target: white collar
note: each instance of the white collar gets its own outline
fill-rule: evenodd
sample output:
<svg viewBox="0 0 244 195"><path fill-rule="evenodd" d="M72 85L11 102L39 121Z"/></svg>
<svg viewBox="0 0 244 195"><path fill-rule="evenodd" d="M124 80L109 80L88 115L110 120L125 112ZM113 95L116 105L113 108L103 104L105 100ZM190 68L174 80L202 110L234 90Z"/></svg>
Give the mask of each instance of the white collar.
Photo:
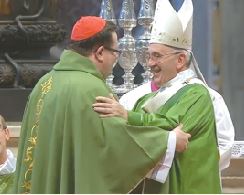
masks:
<svg viewBox="0 0 244 195"><path fill-rule="evenodd" d="M13 153L8 149L7 150L7 161L6 159L5 163L1 164L0 167L0 175L2 175L9 174L14 172L16 168L16 158L15 158Z"/></svg>
<svg viewBox="0 0 244 195"><path fill-rule="evenodd" d="M187 81L187 80L192 78L196 78L198 76L190 69L186 69L188 70L185 70L181 72L178 73L177 76L172 79L160 87L160 90L162 87L162 89L166 87L169 87L175 84L176 83L183 83Z"/></svg>

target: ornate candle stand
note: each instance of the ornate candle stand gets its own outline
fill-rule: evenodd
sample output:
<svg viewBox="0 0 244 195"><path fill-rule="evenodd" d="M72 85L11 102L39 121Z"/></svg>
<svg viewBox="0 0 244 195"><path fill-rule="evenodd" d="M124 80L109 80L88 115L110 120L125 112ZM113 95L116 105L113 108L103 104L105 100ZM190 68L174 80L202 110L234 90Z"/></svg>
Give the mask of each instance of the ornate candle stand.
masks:
<svg viewBox="0 0 244 195"><path fill-rule="evenodd" d="M140 64L144 67L145 73L143 74L145 83L149 81L151 78L151 74L149 69L146 63L145 55L147 51L149 43L150 37L151 24L152 24L154 16L154 8L153 1L151 0L141 0L141 5L140 10L138 16L138 24L143 26L144 28L144 33L136 39L136 52L137 58Z"/></svg>
<svg viewBox="0 0 244 195"><path fill-rule="evenodd" d="M150 72L146 65L145 54L148 48L150 37L151 23L152 25L154 14L154 0L141 0L140 10L136 21L135 17L134 8L134 4L133 0L123 0L119 18L118 21L119 26L124 30L124 35L119 41L119 49L121 50L121 54L119 58L118 65L123 69L125 73L123 76L124 84L120 85L114 85L113 80L114 76L112 75L107 79L107 83L112 87L115 93L120 94L126 93L134 88L134 76L132 72L138 61L142 65L145 70L144 77L144 82L148 82L150 79ZM100 16L106 20L116 22L113 9L112 0L103 0L101 5L101 9ZM143 26L143 34L135 40L132 36L131 31L136 26L137 20L139 25Z"/></svg>
<svg viewBox="0 0 244 195"><path fill-rule="evenodd" d="M134 10L134 4L133 0L124 0L122 6L122 7L118 21L120 27L124 29L124 36L119 41L119 49L121 50L121 54L119 58L119 65L123 68L125 73L123 76L124 80L124 84L118 87L117 89L117 93L125 93L133 89L134 87L134 76L132 73L133 68L134 68L137 63L135 45L135 41L131 34L132 29L136 26L136 22Z"/></svg>
<svg viewBox="0 0 244 195"><path fill-rule="evenodd" d="M113 3L112 5L112 0L103 0L101 6L100 17L104 18L106 21L110 21L116 24L117 24L116 19L114 14ZM116 91L116 85L113 84L113 80L114 76L112 72L111 76L110 74L106 80L107 84L115 91Z"/></svg>

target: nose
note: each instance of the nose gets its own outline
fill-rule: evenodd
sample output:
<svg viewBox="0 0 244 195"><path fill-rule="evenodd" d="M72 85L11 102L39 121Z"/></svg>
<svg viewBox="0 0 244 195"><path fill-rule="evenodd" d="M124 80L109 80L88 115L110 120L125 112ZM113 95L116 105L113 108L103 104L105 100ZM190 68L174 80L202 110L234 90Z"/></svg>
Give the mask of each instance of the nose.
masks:
<svg viewBox="0 0 244 195"><path fill-rule="evenodd" d="M150 67L152 67L156 65L156 62L150 58L149 59L147 63L147 66Z"/></svg>

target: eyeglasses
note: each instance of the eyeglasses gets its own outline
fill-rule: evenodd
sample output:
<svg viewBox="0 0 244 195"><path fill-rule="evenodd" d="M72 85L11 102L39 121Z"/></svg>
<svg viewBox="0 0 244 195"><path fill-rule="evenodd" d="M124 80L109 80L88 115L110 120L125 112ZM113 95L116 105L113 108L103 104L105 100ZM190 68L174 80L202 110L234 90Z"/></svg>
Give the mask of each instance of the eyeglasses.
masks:
<svg viewBox="0 0 244 195"><path fill-rule="evenodd" d="M117 53L119 56L121 53L121 51L119 50L108 47L104 46L104 48L110 51Z"/></svg>
<svg viewBox="0 0 244 195"><path fill-rule="evenodd" d="M148 51L145 55L146 62L149 62L150 59L154 61L154 62L158 62L164 58L169 55L181 53L181 51L172 51L174 52L170 52L163 54L161 54L157 52L152 52L151 55Z"/></svg>

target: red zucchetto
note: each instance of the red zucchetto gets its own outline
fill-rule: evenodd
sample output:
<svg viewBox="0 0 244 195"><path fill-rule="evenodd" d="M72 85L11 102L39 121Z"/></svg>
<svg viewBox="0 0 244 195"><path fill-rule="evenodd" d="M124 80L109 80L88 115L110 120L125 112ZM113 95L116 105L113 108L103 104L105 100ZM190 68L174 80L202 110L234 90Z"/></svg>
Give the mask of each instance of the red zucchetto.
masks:
<svg viewBox="0 0 244 195"><path fill-rule="evenodd" d="M102 31L105 26L106 22L105 20L99 17L93 16L83 16L74 24L71 35L71 40L75 41L79 41L87 39Z"/></svg>

